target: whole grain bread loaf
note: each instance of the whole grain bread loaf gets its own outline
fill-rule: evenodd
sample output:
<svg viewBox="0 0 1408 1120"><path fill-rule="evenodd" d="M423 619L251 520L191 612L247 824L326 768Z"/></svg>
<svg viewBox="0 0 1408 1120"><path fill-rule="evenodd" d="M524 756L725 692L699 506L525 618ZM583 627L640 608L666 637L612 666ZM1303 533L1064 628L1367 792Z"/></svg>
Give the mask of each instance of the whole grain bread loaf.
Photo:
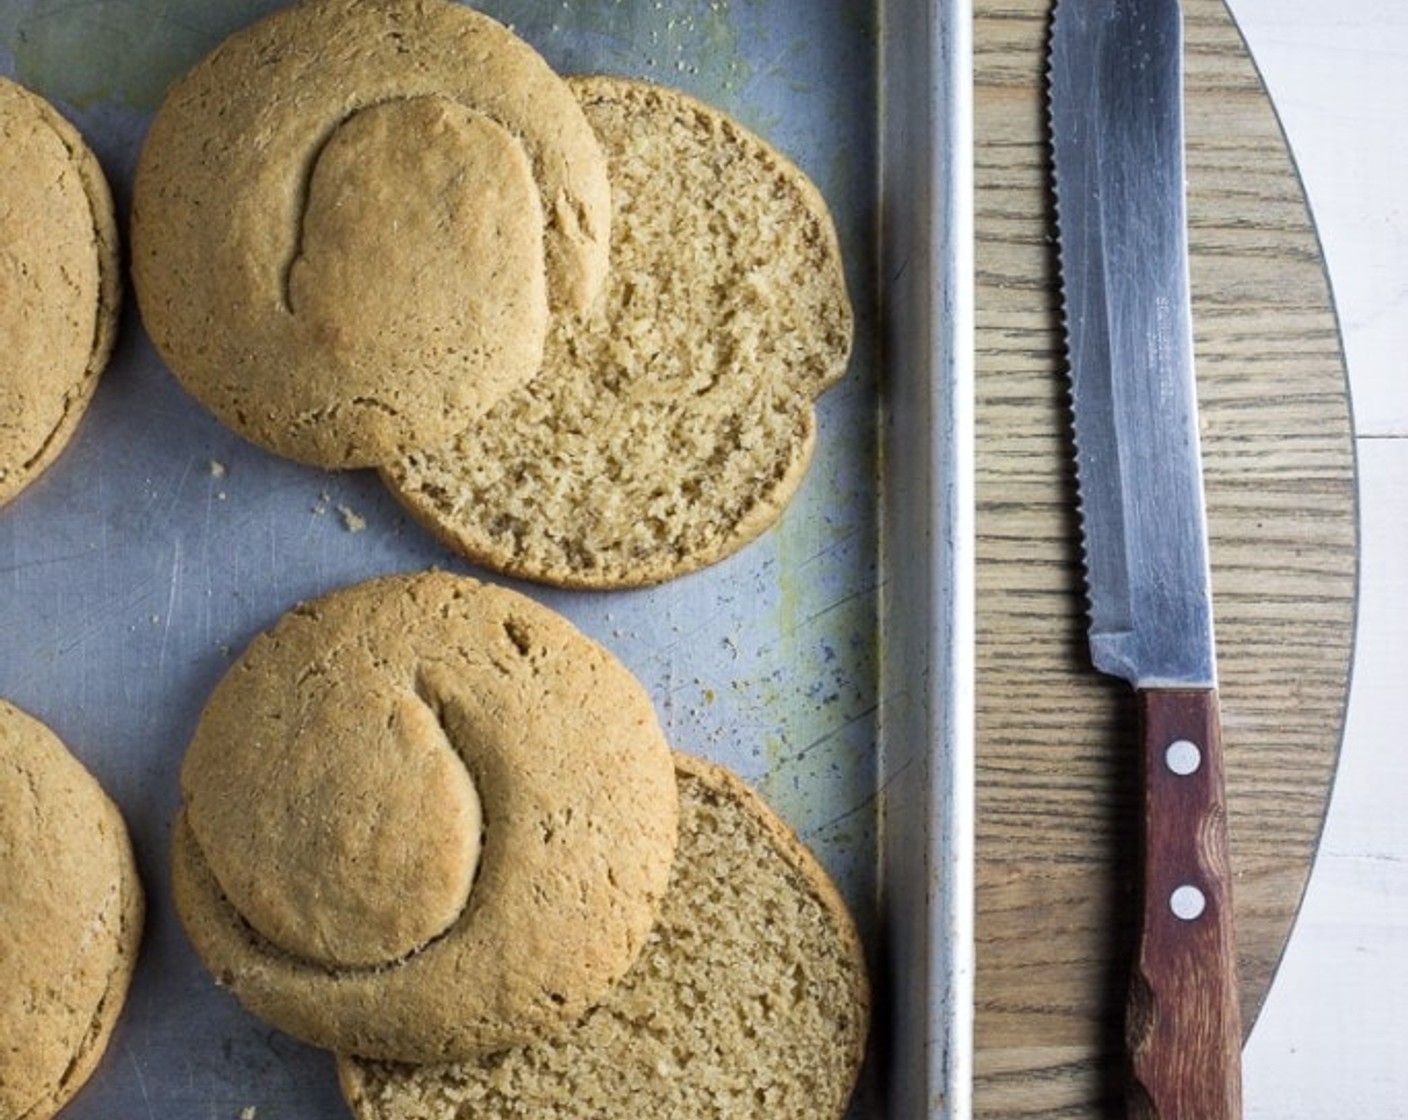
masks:
<svg viewBox="0 0 1408 1120"><path fill-rule="evenodd" d="M550 334L542 372L445 445L425 445L382 470L391 489L424 525L474 561L514 575L566 586L613 587L656 583L719 560L758 535L778 518L807 470L816 437L814 399L844 374L854 328L837 238L823 196L794 164L737 122L683 93L637 81L598 76L570 81L608 157L613 201L611 268L603 294L586 316L559 322Z"/></svg>
<svg viewBox="0 0 1408 1120"><path fill-rule="evenodd" d="M143 894L124 820L93 777L47 726L7 702L0 701L0 1120L47 1120L58 1112L88 1080L104 1054L127 995L136 961L143 920Z"/></svg>
<svg viewBox="0 0 1408 1120"><path fill-rule="evenodd" d="M454 1064L414 1066L341 1058L338 1067L343 1090L357 1120L503 1120L588 1120L627 1116L644 1120L711 1120L718 1117L766 1117L770 1120L839 1120L850 1102L862 1061L868 1027L869 991L862 950L846 906L816 859L753 790L723 767L676 753L682 825L674 869L659 920L640 959L619 986L568 1034Z"/></svg>
<svg viewBox="0 0 1408 1120"><path fill-rule="evenodd" d="M569 87L526 42L486 15L449 0L303 0L235 33L170 89L145 140L135 176L132 227L134 281L144 324L167 364L188 390L226 424L275 453L329 468L381 465L418 446L445 440L539 370L550 306L565 314L587 306L600 288L607 262L610 204L604 157Z"/></svg>
<svg viewBox="0 0 1408 1120"><path fill-rule="evenodd" d="M243 652L210 696L181 768L184 805L172 838L174 902L193 943L214 977L254 1013L311 1044L346 1052L415 1061L444 1060L560 1032L605 997L642 951L665 890L675 844L677 804L671 757L648 694L618 660L556 613L514 592L442 571L384 577L335 591L295 608Z"/></svg>
<svg viewBox="0 0 1408 1120"><path fill-rule="evenodd" d="M75 128L41 97L0 76L0 505L8 501L43 471L68 444L91 399L115 340L120 300L120 267L116 221L109 189L98 162Z"/></svg>

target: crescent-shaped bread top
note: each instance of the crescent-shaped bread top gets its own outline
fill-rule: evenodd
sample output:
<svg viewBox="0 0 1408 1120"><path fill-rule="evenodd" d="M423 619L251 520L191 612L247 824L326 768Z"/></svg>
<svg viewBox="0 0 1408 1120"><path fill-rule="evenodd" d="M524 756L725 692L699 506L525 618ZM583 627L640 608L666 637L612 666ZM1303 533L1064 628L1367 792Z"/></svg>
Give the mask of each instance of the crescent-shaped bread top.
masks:
<svg viewBox="0 0 1408 1120"><path fill-rule="evenodd" d="M45 725L11 705L0 700L0 1117L45 1120L55 1114L87 1080L104 1052L129 988L142 928L143 896L125 826L118 810L91 775Z"/></svg>
<svg viewBox="0 0 1408 1120"><path fill-rule="evenodd" d="M852 345L853 321L837 238L824 198L800 170L764 141L715 109L674 90L618 77L569 79L608 156L614 204L611 270L602 296L586 316L557 323L549 335L542 372L443 447L426 444L381 472L392 490L424 526L476 562L521 577L567 586L618 587L659 582L719 560L757 536L779 517L806 473L816 438L814 399L844 374Z"/></svg>
<svg viewBox="0 0 1408 1120"><path fill-rule="evenodd" d="M423 1061L473 1053L561 1030L604 996L634 961L653 922L673 858L678 812L669 751L647 694L625 667L557 614L513 592L443 572L375 579L297 607L251 644L212 693L182 766L183 809L173 840L176 904L206 965L250 1010L304 1040L337 1051Z"/></svg>
<svg viewBox="0 0 1408 1120"><path fill-rule="evenodd" d="M448 1116L530 1116L540 1120L594 1120L599 1117L767 1117L771 1120L837 1120L846 1113L865 1052L870 1000L865 958L847 907L822 867L777 814L734 774L709 762L676 754L682 816L678 854L659 920L639 961L607 999L568 1034L463 1062L421 1067L341 1058L338 1075L356 1120L436 1120Z"/></svg>
<svg viewBox="0 0 1408 1120"><path fill-rule="evenodd" d="M70 439L91 398L111 350L116 331L120 293L118 239L112 200L100 166L76 130L42 98L0 77L0 505L11 499L58 456Z"/></svg>
<svg viewBox="0 0 1408 1120"><path fill-rule="evenodd" d="M188 390L228 425L273 452L328 468L379 465L422 443L447 437L538 371L551 307L565 314L587 307L601 285L607 264L610 206L604 158L572 92L528 44L487 16L447 0L304 0L234 34L170 89L146 137L135 177L132 228L134 280L144 322L161 355Z"/></svg>

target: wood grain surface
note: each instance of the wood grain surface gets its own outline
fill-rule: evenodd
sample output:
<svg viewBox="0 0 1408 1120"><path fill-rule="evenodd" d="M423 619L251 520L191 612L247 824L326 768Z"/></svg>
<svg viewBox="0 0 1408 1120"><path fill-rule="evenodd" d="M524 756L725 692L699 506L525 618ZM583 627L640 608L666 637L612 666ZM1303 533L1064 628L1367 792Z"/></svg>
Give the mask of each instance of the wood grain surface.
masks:
<svg viewBox="0 0 1408 1120"><path fill-rule="evenodd" d="M1120 1115L1124 1092L1123 1013L1137 926L1139 771L1133 696L1088 667L1058 312L1043 80L1050 0L975 0L978 378L978 824L976 1113L984 1118ZM1353 443L1339 338L1315 233L1275 115L1222 0L1185 0L1189 209L1195 324L1211 541L1243 1023L1251 1028L1295 916L1318 836L1342 729L1354 615L1356 536Z"/></svg>

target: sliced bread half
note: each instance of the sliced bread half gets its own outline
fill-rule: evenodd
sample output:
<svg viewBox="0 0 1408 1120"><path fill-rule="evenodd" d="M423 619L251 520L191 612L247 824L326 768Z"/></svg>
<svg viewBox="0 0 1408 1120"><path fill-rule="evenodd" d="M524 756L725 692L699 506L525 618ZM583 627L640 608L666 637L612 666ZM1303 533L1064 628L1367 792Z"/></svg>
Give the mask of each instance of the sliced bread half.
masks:
<svg viewBox="0 0 1408 1120"><path fill-rule="evenodd" d="M779 518L809 468L817 433L814 399L843 375L851 352L853 322L837 237L825 200L801 169L727 115L678 91L622 78L594 77L569 80L606 153L613 201L611 267L603 293L583 317L560 320L549 334L542 372L443 445L425 444L381 471L390 488L420 522L475 562L522 577L565 586L600 588L653 584L718 561L757 537Z"/></svg>
<svg viewBox="0 0 1408 1120"><path fill-rule="evenodd" d="M610 996L566 1035L452 1065L412 1066L341 1058L338 1070L345 1095L357 1120L444 1120L531 1117L547 1120L625 1116L676 1119L767 1116L772 1120L834 1120L845 1113L861 1066L868 1026L869 990L862 948L848 910L829 877L797 837L748 785L723 767L676 753L676 774L680 797L680 838L668 893L659 920L639 960Z"/></svg>

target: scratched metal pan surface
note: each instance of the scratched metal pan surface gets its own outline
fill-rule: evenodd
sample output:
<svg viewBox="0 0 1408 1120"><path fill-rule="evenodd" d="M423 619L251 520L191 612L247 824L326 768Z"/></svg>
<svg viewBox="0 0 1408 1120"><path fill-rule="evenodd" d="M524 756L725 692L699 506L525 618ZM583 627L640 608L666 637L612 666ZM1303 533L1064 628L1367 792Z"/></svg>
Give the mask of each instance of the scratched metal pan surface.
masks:
<svg viewBox="0 0 1408 1120"><path fill-rule="evenodd" d="M971 978L971 426L966 4L960 3L722 0L496 0L482 6L513 26L563 72L614 72L677 85L732 114L794 158L825 194L837 220L858 318L857 346L849 375L821 401L819 447L806 482L778 526L723 564L653 589L621 593L570 592L518 584L615 651L648 685L673 744L727 763L755 784L829 867L858 918L878 983L876 1038L855 1117L966 1116ZM52 725L119 803L131 828L150 906L135 984L105 1060L65 1116L342 1120L332 1060L252 1018L211 982L186 941L173 909L166 867L180 761L207 694L248 641L298 601L380 573L437 567L474 572L410 521L370 472L326 473L268 456L221 427L178 386L144 334L129 291L116 353L72 445L38 482L0 512L0 694ZM138 149L166 87L229 33L278 6L278 0L10 0L0 6L0 71L50 98L80 129L108 172L125 234Z"/></svg>

